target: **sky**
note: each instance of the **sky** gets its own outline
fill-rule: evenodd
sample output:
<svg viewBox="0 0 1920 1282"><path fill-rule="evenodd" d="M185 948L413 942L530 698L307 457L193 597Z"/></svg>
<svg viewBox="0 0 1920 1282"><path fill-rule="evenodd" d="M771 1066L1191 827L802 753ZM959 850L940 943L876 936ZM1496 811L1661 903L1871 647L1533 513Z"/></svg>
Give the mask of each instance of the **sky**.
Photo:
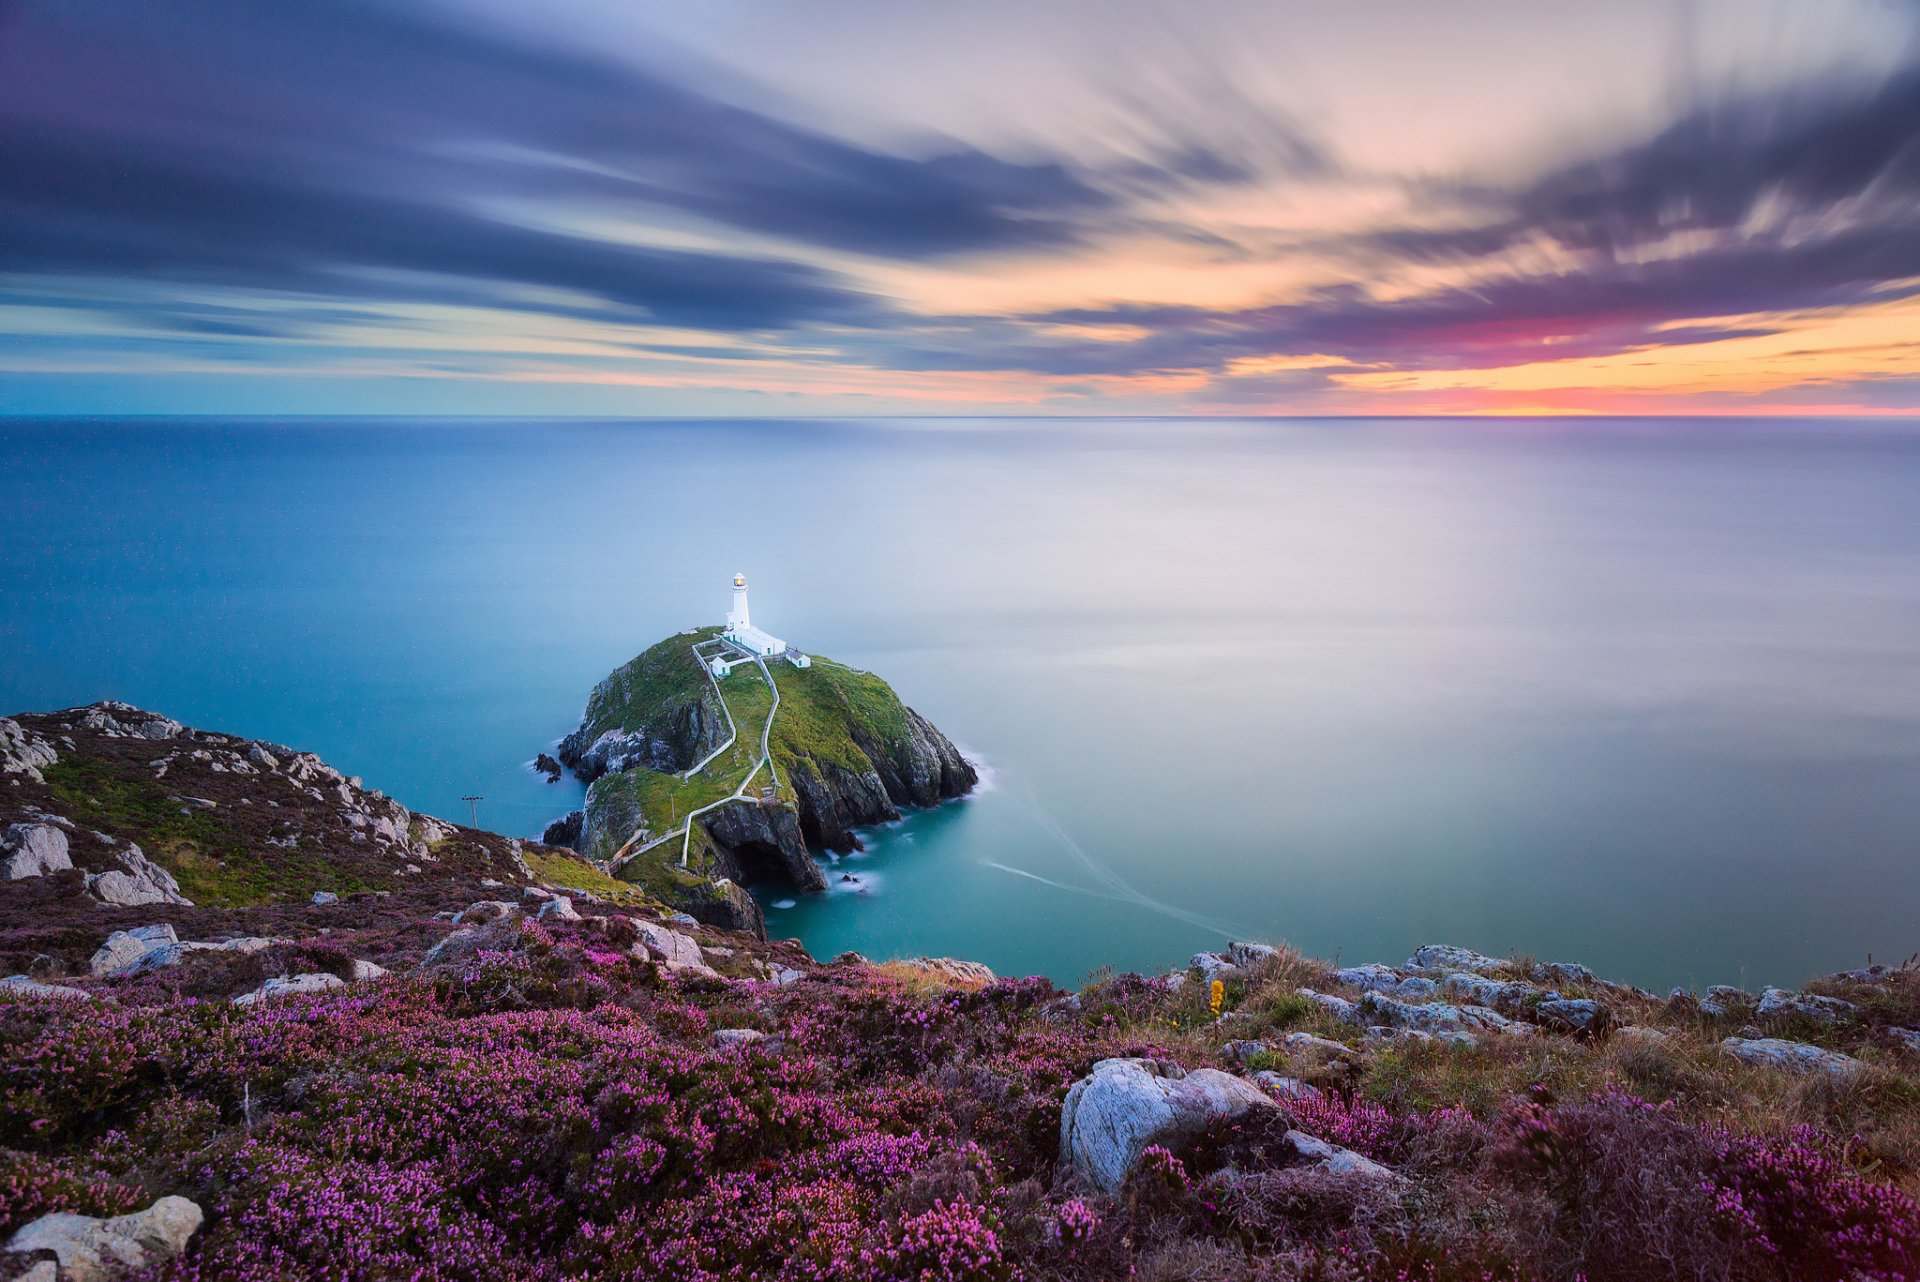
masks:
<svg viewBox="0 0 1920 1282"><path fill-rule="evenodd" d="M635 4L628 0L0 0L0 413L793 415L896 414L1879 414L1920 412L1920 6L1910 0L1540 3L1132 3L1128 0Z"/></svg>

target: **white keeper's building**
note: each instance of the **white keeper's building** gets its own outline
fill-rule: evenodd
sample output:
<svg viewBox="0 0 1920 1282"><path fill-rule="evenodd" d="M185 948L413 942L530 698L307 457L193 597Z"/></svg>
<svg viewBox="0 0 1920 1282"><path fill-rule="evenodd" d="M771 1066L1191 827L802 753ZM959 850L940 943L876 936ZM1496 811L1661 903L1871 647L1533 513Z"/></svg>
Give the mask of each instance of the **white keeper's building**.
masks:
<svg viewBox="0 0 1920 1282"><path fill-rule="evenodd" d="M732 581L732 606L726 617L726 626L721 636L735 647L759 658L785 658L797 667L806 668L811 666L811 659L803 653L790 648L785 641L753 625L750 619L747 582L744 574L735 574ZM736 664L743 661L739 654L723 653L712 657L708 663L717 678L726 676Z"/></svg>

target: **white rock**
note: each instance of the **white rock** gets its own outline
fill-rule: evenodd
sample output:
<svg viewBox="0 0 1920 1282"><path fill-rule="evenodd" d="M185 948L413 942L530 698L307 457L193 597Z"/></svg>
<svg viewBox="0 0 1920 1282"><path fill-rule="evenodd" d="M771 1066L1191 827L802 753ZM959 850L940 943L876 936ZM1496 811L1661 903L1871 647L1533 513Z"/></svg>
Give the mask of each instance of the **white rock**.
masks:
<svg viewBox="0 0 1920 1282"><path fill-rule="evenodd" d="M511 913L517 915L521 912L518 904L500 900L476 901L455 915L452 920L457 925L486 923L505 916Z"/></svg>
<svg viewBox="0 0 1920 1282"><path fill-rule="evenodd" d="M1237 974L1240 968L1221 954L1209 952L1194 954L1189 963L1189 969L1199 969L1204 981L1210 983L1217 980L1223 981Z"/></svg>
<svg viewBox="0 0 1920 1282"><path fill-rule="evenodd" d="M336 904L340 901L337 893L322 890L313 893L310 902L316 906L326 906Z"/></svg>
<svg viewBox="0 0 1920 1282"><path fill-rule="evenodd" d="M1287 1137L1300 1155L1315 1159L1320 1169L1336 1175L1356 1174L1372 1179L1395 1180L1399 1178L1396 1173L1356 1152L1330 1143L1297 1130L1288 1130Z"/></svg>
<svg viewBox="0 0 1920 1282"><path fill-rule="evenodd" d="M171 719L118 701L105 701L88 707L80 721L80 727L102 733L109 737L150 739L157 740L176 738L185 733L185 726Z"/></svg>
<svg viewBox="0 0 1920 1282"><path fill-rule="evenodd" d="M1862 1068L1860 1062L1847 1055L1804 1043L1784 1039L1727 1037L1720 1044L1722 1051L1744 1062L1802 1073L1826 1072L1836 1076L1848 1076Z"/></svg>
<svg viewBox="0 0 1920 1282"><path fill-rule="evenodd" d="M350 979L355 982L371 981L385 977L390 973L388 969L370 961L355 959L350 963Z"/></svg>
<svg viewBox="0 0 1920 1282"><path fill-rule="evenodd" d="M113 932L91 958L90 966L93 976L106 976L127 973L151 950L178 942L177 934L171 924L160 924Z"/></svg>
<svg viewBox="0 0 1920 1282"><path fill-rule="evenodd" d="M1505 966L1506 962L1464 948L1447 945L1423 945L1406 961L1405 970L1464 970L1478 972L1490 972Z"/></svg>
<svg viewBox="0 0 1920 1282"><path fill-rule="evenodd" d="M1157 1144L1175 1148L1252 1110L1278 1108L1272 1097L1251 1082L1211 1068L1185 1073L1146 1059L1104 1059L1070 1089L1063 1108L1060 1147L1062 1162L1095 1188L1107 1193L1120 1189L1146 1149Z"/></svg>
<svg viewBox="0 0 1920 1282"><path fill-rule="evenodd" d="M766 1034L760 1030L748 1028L727 1028L714 1031L712 1041L716 1047L725 1048L747 1045L765 1040Z"/></svg>
<svg viewBox="0 0 1920 1282"><path fill-rule="evenodd" d="M704 967L705 959L696 940L655 923L634 921L639 938L637 948L644 949L646 954L656 955L669 964Z"/></svg>
<svg viewBox="0 0 1920 1282"><path fill-rule="evenodd" d="M53 1252L66 1282L103 1282L124 1272L155 1268L179 1253L203 1222L201 1207L184 1197L162 1197L147 1210L107 1219L64 1213L45 1215L22 1227L6 1244L6 1250L26 1254Z"/></svg>
<svg viewBox="0 0 1920 1282"><path fill-rule="evenodd" d="M318 972L301 974L288 978L270 978L257 989L233 998L233 1005L245 1007L276 998L303 995L344 988L346 982L331 973Z"/></svg>
<svg viewBox="0 0 1920 1282"><path fill-rule="evenodd" d="M30 998L68 1000L94 1000L94 994L75 987L49 984L36 981L25 975L12 975L0 980L0 995L8 995L19 998Z"/></svg>
<svg viewBox="0 0 1920 1282"><path fill-rule="evenodd" d="M549 919L560 921L578 921L582 919L569 897L552 897L544 902L537 913L537 917L542 920Z"/></svg>
<svg viewBox="0 0 1920 1282"><path fill-rule="evenodd" d="M60 827L50 823L11 823L0 834L0 851L5 857L0 866L0 880L18 880L47 875L72 869L67 833Z"/></svg>
<svg viewBox="0 0 1920 1282"><path fill-rule="evenodd" d="M778 985L783 986L798 982L807 978L807 973L788 967L778 967L771 976L773 982Z"/></svg>
<svg viewBox="0 0 1920 1282"><path fill-rule="evenodd" d="M50 741L20 725L17 721L7 718L0 718L0 774L20 774L37 783L44 783L43 768L57 763L57 753Z"/></svg>
<svg viewBox="0 0 1920 1282"><path fill-rule="evenodd" d="M87 876L86 892L103 902L123 906L137 906L154 903L192 904L180 891L178 884L171 874L147 858L137 844L130 843L115 855L125 871L113 871Z"/></svg>

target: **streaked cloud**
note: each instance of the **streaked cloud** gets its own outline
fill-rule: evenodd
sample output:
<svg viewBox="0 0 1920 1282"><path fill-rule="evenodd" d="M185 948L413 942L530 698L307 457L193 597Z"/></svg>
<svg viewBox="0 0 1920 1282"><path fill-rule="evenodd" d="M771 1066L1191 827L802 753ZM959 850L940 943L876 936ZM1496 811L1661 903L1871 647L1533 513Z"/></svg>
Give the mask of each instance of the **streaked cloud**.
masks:
<svg viewBox="0 0 1920 1282"><path fill-rule="evenodd" d="M991 3L961 14L854 5L815 17L728 1L697 12L566 4L536 25L526 10L484 3L15 0L0 15L0 408L85 408L115 379L106 403L217 410L282 398L286 410L368 407L398 381L417 380L409 399L455 411L495 408L501 383L530 388L512 408L678 413L1035 407L1077 412L1604 410L1919 409L1909 350L1893 336L1920 287L1920 71L1912 9L1838 2L1816 30L1796 6L1700 6L1683 22L1638 4L1581 18L1594 35L1576 48L1566 19L1528 6L1401 14L1427 47L1411 48L1315 8L1202 11L1068 3L1023 25L1021 11ZM1415 99L1451 53L1464 69L1427 120ZM1585 70L1562 97L1539 63ZM252 386L223 400L220 377Z"/></svg>

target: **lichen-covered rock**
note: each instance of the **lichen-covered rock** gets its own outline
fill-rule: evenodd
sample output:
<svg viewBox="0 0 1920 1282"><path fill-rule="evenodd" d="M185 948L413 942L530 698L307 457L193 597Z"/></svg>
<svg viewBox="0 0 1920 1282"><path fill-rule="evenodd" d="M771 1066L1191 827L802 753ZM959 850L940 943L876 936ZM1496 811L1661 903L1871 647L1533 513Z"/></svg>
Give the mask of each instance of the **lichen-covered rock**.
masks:
<svg viewBox="0 0 1920 1282"><path fill-rule="evenodd" d="M715 1047L726 1048L743 1046L766 1041L766 1034L760 1030L749 1028L724 1028L713 1032L711 1039Z"/></svg>
<svg viewBox="0 0 1920 1282"><path fill-rule="evenodd" d="M126 1272L152 1270L180 1253L202 1223L203 1214L199 1205L181 1196L162 1197L146 1210L108 1219L65 1213L46 1214L21 1228L6 1244L6 1250L30 1257L49 1253L57 1259L62 1282L105 1282Z"/></svg>
<svg viewBox="0 0 1920 1282"><path fill-rule="evenodd" d="M1470 971L1456 971L1446 974L1439 982L1439 988L1449 996L1467 1001L1477 1005L1508 1011L1516 1010L1541 991L1531 984L1514 981L1496 981Z"/></svg>
<svg viewBox="0 0 1920 1282"><path fill-rule="evenodd" d="M1716 1018L1729 1016L1752 1005L1754 1000L1751 994L1737 987L1725 985L1715 985L1708 988L1705 995L1698 1000L1697 1007L1701 1014Z"/></svg>
<svg viewBox="0 0 1920 1282"><path fill-rule="evenodd" d="M1488 974L1506 966L1506 962L1465 948L1448 945L1424 945L1416 949L1405 965L1404 969L1441 971L1462 970Z"/></svg>
<svg viewBox="0 0 1920 1282"><path fill-rule="evenodd" d="M1251 967L1280 956L1279 950L1271 946L1257 943L1230 942L1225 954L1228 961L1239 967Z"/></svg>
<svg viewBox="0 0 1920 1282"><path fill-rule="evenodd" d="M1551 996L1538 1003L1534 1010L1539 1022L1549 1027L1581 1034L1595 1034L1605 1031L1610 1019L1609 1011L1598 1002L1588 999L1571 999Z"/></svg>
<svg viewBox="0 0 1920 1282"><path fill-rule="evenodd" d="M1319 1005L1338 1021L1351 1025L1363 1026L1367 1023L1366 1014L1359 1004L1336 995L1322 993L1309 988L1299 988L1298 994Z"/></svg>
<svg viewBox="0 0 1920 1282"><path fill-rule="evenodd" d="M1850 1076L1862 1067L1859 1061L1847 1055L1805 1043L1783 1039L1728 1037L1719 1044L1723 1052L1744 1062L1801 1073L1825 1072L1837 1076Z"/></svg>
<svg viewBox="0 0 1920 1282"><path fill-rule="evenodd" d="M1189 969L1200 970L1203 981L1210 983L1216 980L1224 980L1239 973L1240 967L1221 954L1212 952L1204 952L1193 955L1189 963Z"/></svg>
<svg viewBox="0 0 1920 1282"><path fill-rule="evenodd" d="M1763 991L1753 1013L1759 1018L1776 1018L1799 1017L1822 1023L1832 1023L1853 1014L1856 1008L1852 1003L1836 998L1787 990L1776 987L1767 987Z"/></svg>
<svg viewBox="0 0 1920 1282"><path fill-rule="evenodd" d="M1252 1110L1277 1108L1274 1098L1251 1082L1214 1069L1184 1070L1147 1059L1103 1059L1070 1089L1062 1110L1060 1145L1061 1162L1093 1187L1107 1193L1119 1189L1147 1149L1153 1146L1177 1147Z"/></svg>
<svg viewBox="0 0 1920 1282"><path fill-rule="evenodd" d="M362 982L384 978L390 973L387 968L366 960L355 959L350 963L349 977L352 982Z"/></svg>

